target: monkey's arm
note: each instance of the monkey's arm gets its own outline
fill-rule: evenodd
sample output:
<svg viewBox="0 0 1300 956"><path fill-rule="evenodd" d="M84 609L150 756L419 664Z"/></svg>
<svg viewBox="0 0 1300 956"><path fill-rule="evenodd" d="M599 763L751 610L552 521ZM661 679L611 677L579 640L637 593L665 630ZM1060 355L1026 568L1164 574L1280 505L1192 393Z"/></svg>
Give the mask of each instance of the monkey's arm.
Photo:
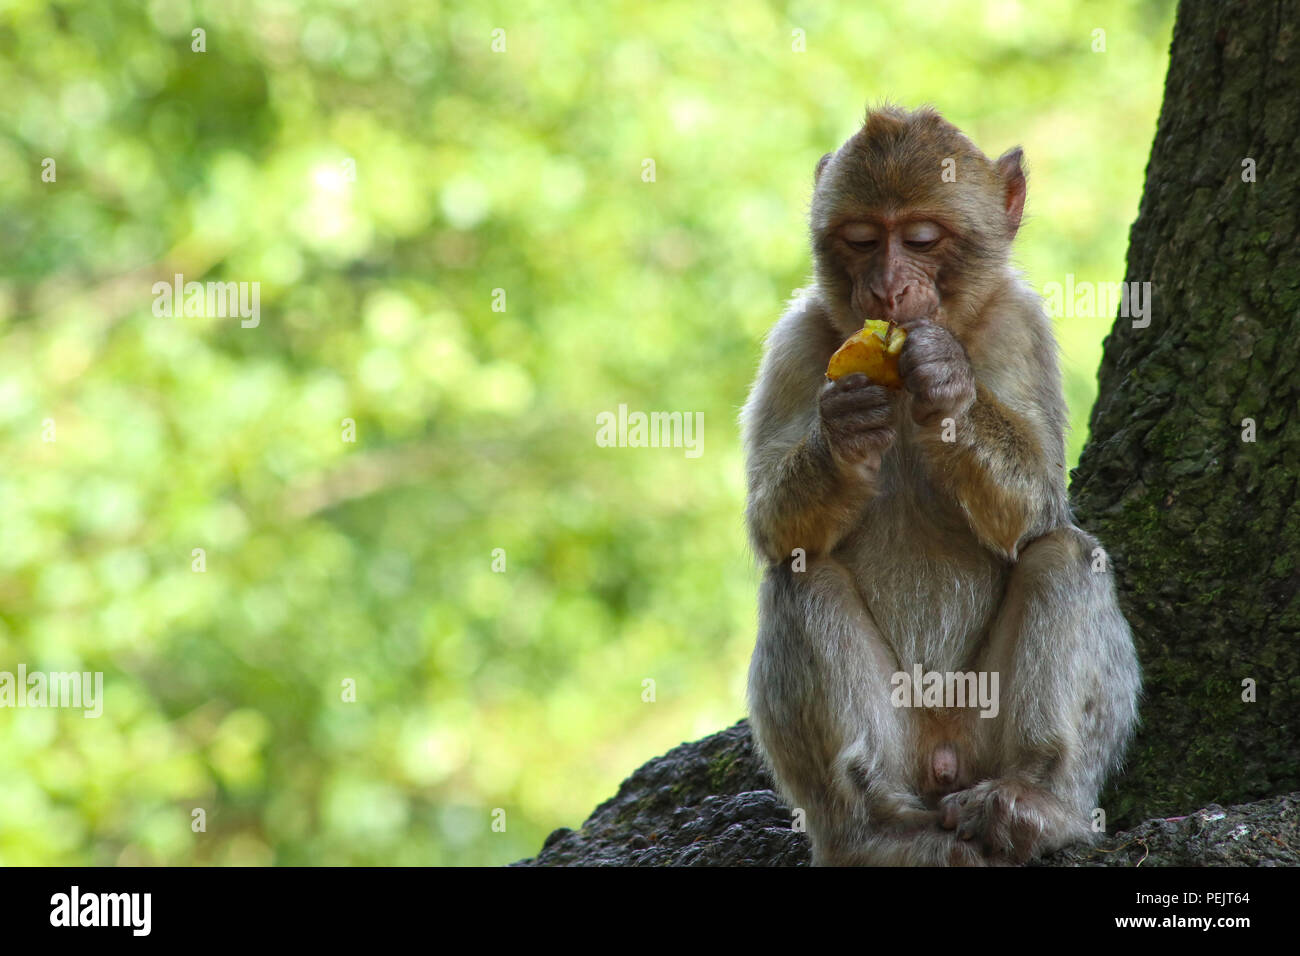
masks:
<svg viewBox="0 0 1300 956"><path fill-rule="evenodd" d="M977 537L987 547L1014 562L1022 546L1068 520L1063 489L1063 462L1050 462L1032 425L997 399L989 389L977 383L975 401L964 415L958 416L946 434L955 440L945 442L943 425L921 427L922 442L927 449L932 481L957 502Z"/></svg>
<svg viewBox="0 0 1300 956"><path fill-rule="evenodd" d="M919 444L924 448L931 482L959 506L976 536L989 549L1014 562L1027 543L1069 521L1064 472L1064 409L1050 328L1034 314L1019 314L1013 324L974 340L971 356L952 336L938 335L902 363L912 400Z"/></svg>
<svg viewBox="0 0 1300 956"><path fill-rule="evenodd" d="M826 362L840 337L826 326L814 304L797 302L772 331L760 372L741 416L747 452L748 499L746 517L754 550L772 563L787 560L795 548L802 548L809 557L829 553L847 532L872 492L880 458L877 440L892 439L892 431L884 426L835 439L828 431L820 404ZM841 412L835 422L845 430L864 429L869 418L879 422L891 412L887 408L864 408L870 400L860 388L856 394L837 395L830 407Z"/></svg>
<svg viewBox="0 0 1300 956"><path fill-rule="evenodd" d="M752 456L749 472L749 492L746 516L754 549L769 561L778 562L788 559L796 548L802 548L810 557L830 553L848 530L861 507L870 496L871 485L865 476L856 476L835 461L815 418L807 435L791 445L773 440Z"/></svg>

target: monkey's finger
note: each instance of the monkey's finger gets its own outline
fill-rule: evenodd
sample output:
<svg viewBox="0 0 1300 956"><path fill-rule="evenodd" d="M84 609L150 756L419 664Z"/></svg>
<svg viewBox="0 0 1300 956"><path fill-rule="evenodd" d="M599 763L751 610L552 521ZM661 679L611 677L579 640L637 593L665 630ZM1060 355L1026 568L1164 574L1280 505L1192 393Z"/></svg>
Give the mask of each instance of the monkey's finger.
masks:
<svg viewBox="0 0 1300 956"><path fill-rule="evenodd" d="M889 427L893 418L891 410L887 408L871 408L848 411L829 420L831 432L839 433L854 434L868 431L884 429Z"/></svg>
<svg viewBox="0 0 1300 956"><path fill-rule="evenodd" d="M911 336L914 331L934 326L934 320L933 315L923 315L899 318L896 323L901 327ZM906 343L904 347L906 350Z"/></svg>
<svg viewBox="0 0 1300 956"><path fill-rule="evenodd" d="M880 385L868 385L848 390L839 390L823 394L820 402L823 415L843 409L855 409L881 407L886 408L891 407L893 399L889 390Z"/></svg>
<svg viewBox="0 0 1300 956"><path fill-rule="evenodd" d="M900 373L906 361L915 362L917 358L934 352L938 343L938 338L935 332L935 327L927 320L903 325L907 335L899 359Z"/></svg>
<svg viewBox="0 0 1300 956"><path fill-rule="evenodd" d="M833 381L829 381L823 386L822 395L833 393L844 392L869 387L871 382L867 375L861 372L854 372Z"/></svg>
<svg viewBox="0 0 1300 956"><path fill-rule="evenodd" d="M831 406L822 410L822 418L824 426L833 430L846 425L857 427L882 427L891 423L894 419L894 410L887 405L863 403L857 404L844 403Z"/></svg>
<svg viewBox="0 0 1300 956"><path fill-rule="evenodd" d="M905 377L908 371L927 365L949 365L955 370L969 365L969 360L962 345L948 331L937 325L926 323L908 331L908 335L899 358L899 375Z"/></svg>
<svg viewBox="0 0 1300 956"><path fill-rule="evenodd" d="M825 419L823 423L823 430L833 441L837 438L849 437L872 431L879 431L891 428L894 423L893 416L886 410L871 411L869 410Z"/></svg>
<svg viewBox="0 0 1300 956"><path fill-rule="evenodd" d="M821 412L823 427L829 431L858 430L865 428L877 428L889 425L894 421L894 410L889 405L869 402L844 402L835 403L823 408Z"/></svg>
<svg viewBox="0 0 1300 956"><path fill-rule="evenodd" d="M942 356L913 355L910 360L900 359L899 373L906 387L929 384L940 384L950 381L960 381L967 377L966 371L956 359Z"/></svg>

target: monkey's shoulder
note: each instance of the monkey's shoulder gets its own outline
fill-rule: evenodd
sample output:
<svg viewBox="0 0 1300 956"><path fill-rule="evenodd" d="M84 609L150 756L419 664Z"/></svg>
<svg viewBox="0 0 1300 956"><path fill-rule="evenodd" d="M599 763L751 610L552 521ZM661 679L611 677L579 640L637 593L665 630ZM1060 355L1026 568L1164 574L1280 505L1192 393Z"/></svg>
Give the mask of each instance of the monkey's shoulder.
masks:
<svg viewBox="0 0 1300 956"><path fill-rule="evenodd" d="M1036 376L1044 374L1053 379L1057 378L1057 355L1059 348L1052 322L1038 293L1021 276L1009 274L1006 281L987 301L960 336L978 376L981 372L994 384L1021 379L1032 369Z"/></svg>
<svg viewBox="0 0 1300 956"><path fill-rule="evenodd" d="M794 293L785 310L768 334L765 346L770 355L779 357L790 365L824 369L831 355L843 342L847 336L836 328L830 312L821 295L814 289L800 289Z"/></svg>

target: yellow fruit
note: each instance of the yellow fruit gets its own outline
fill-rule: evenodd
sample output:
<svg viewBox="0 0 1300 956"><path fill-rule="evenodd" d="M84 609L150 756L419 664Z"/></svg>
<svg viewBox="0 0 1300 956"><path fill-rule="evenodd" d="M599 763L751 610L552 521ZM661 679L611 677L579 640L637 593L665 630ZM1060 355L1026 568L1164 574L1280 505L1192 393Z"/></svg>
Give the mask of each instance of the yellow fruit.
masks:
<svg viewBox="0 0 1300 956"><path fill-rule="evenodd" d="M874 383L893 389L901 389L902 383L898 370L899 358L907 333L901 328L880 320L867 320L863 329L852 336L831 356L826 373L827 378L832 381L853 373L862 372Z"/></svg>

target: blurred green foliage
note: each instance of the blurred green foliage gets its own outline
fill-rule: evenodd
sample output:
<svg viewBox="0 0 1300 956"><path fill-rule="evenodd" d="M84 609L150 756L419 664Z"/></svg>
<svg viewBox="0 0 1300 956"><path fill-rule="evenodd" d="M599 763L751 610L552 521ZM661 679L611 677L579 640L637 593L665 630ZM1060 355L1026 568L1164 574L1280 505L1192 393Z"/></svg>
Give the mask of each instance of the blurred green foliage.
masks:
<svg viewBox="0 0 1300 956"><path fill-rule="evenodd" d="M992 154L1023 143L1032 175L1019 259L1032 282L1119 279L1161 94L1173 9L1161 2L691 3L188 2L184 0L0 3L0 434L4 545L0 552L0 670L103 670L105 711L97 721L70 710L0 710L0 863L503 863L534 852L553 826L575 825L641 761L740 716L757 578L743 540L741 455L734 423L770 325L809 270L804 218L815 161L853 131L867 101L933 102ZM596 415L623 403L634 410L703 411L705 453L596 447ZM261 324L245 329L237 318L155 317L150 286L179 272L187 279L260 282ZM1109 318L1059 322L1078 455ZM194 807L207 810L207 832L191 832ZM193 28L205 29L206 53L192 51ZM193 548L206 550L206 572L192 571ZM344 418L356 420L356 443L342 441ZM493 809L505 810L506 832L491 830Z"/></svg>

